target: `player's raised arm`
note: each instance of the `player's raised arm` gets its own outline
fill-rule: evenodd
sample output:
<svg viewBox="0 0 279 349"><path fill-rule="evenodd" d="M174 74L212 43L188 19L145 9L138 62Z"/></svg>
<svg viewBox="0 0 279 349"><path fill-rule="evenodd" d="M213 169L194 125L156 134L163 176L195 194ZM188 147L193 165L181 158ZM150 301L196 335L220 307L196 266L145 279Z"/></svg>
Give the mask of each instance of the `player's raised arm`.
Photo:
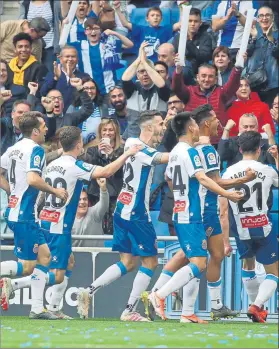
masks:
<svg viewBox="0 0 279 349"><path fill-rule="evenodd" d="M209 190L234 202L240 201L243 197L242 193L238 191L229 192L227 191L222 188L210 178L206 175L204 171L200 171L195 173L195 176L200 183L202 185L208 189Z"/></svg>
<svg viewBox="0 0 279 349"><path fill-rule="evenodd" d="M124 165L126 161L129 157L134 155L139 152L142 148L142 145L133 145L118 158L118 159L104 167L99 167L99 166L93 171L92 176L93 179L102 178L108 178L112 176L115 173Z"/></svg>
<svg viewBox="0 0 279 349"><path fill-rule="evenodd" d="M46 193L52 194L60 199L64 201L66 201L68 197L68 195L67 191L63 188L54 188L44 181L40 175L36 172L30 171L27 175L27 182L30 186L34 187L39 190Z"/></svg>
<svg viewBox="0 0 279 349"><path fill-rule="evenodd" d="M206 175L219 185L221 187L225 189L230 189L235 187L235 186L249 182L255 179L256 175L255 171L250 168L247 168L245 172L245 176L243 177L231 179L224 179L220 177L220 175L219 171L212 171L207 173Z"/></svg>

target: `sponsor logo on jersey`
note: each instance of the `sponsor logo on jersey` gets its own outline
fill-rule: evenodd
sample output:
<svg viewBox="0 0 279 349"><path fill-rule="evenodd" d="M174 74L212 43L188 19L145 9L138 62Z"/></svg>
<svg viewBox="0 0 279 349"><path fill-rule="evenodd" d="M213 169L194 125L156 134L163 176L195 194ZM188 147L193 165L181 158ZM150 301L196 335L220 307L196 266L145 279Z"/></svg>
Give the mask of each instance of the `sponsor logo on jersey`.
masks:
<svg viewBox="0 0 279 349"><path fill-rule="evenodd" d="M13 195L14 196L10 196L8 206L10 208L15 208L19 199L19 198Z"/></svg>
<svg viewBox="0 0 279 349"><path fill-rule="evenodd" d="M41 162L41 159L39 155L36 155L34 158L34 165L35 167L39 167Z"/></svg>
<svg viewBox="0 0 279 349"><path fill-rule="evenodd" d="M208 161L209 165L212 165L217 164L216 158L214 154L213 153L209 153L207 156Z"/></svg>
<svg viewBox="0 0 279 349"><path fill-rule="evenodd" d="M183 212L185 211L186 203L186 201L175 201L175 203L173 211L174 213Z"/></svg>
<svg viewBox="0 0 279 349"><path fill-rule="evenodd" d="M34 244L33 251L36 255L38 252L39 245L38 244Z"/></svg>
<svg viewBox="0 0 279 349"><path fill-rule="evenodd" d="M129 205L132 201L132 194L125 192L123 192L119 195L118 199L121 203L125 205Z"/></svg>
<svg viewBox="0 0 279 349"><path fill-rule="evenodd" d="M197 155L195 156L194 157L194 162L197 167L200 167L201 165L201 161L199 156Z"/></svg>
<svg viewBox="0 0 279 349"><path fill-rule="evenodd" d="M202 247L205 251L207 248L207 240L204 239L202 242Z"/></svg>
<svg viewBox="0 0 279 349"><path fill-rule="evenodd" d="M60 215L60 212L55 211L43 210L42 210L39 218L44 221L47 221L53 223L58 223Z"/></svg>
<svg viewBox="0 0 279 349"><path fill-rule="evenodd" d="M267 216L264 213L263 215L253 216L247 216L243 218L241 218L241 223L243 228L253 228L262 227L268 225L269 223Z"/></svg>

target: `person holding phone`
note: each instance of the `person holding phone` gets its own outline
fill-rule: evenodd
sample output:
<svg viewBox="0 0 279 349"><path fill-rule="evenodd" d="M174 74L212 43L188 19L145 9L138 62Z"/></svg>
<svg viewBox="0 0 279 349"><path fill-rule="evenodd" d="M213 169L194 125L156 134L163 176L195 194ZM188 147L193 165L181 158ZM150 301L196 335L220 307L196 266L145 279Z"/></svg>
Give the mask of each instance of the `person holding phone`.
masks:
<svg viewBox="0 0 279 349"><path fill-rule="evenodd" d="M118 121L113 118L102 118L101 122L98 128L97 137L95 145L87 149L86 156L86 161L95 165L104 166L112 162L122 155L124 150L120 135L120 129ZM116 201L122 187L123 177L123 173L122 168L106 181L108 193L109 193L109 208L103 220L103 228L104 234L113 234L113 218L112 214L116 205ZM98 183L94 180L92 180L89 185L88 190L88 196L90 201L94 204L99 201L100 191Z"/></svg>

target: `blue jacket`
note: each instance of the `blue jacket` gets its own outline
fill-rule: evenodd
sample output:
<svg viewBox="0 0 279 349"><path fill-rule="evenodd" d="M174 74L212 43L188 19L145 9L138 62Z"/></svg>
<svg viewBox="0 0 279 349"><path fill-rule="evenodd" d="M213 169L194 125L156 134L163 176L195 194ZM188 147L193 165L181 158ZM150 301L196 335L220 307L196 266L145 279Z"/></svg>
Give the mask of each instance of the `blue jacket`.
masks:
<svg viewBox="0 0 279 349"><path fill-rule="evenodd" d="M46 96L50 90L55 89L59 90L62 94L64 102L64 108L63 112L66 113L74 98L74 94L75 90L67 80L65 73L62 71L61 75L58 81L54 80L54 74L50 72L46 75L45 80L40 90L40 92L42 96ZM74 72L75 77L80 78L88 77L89 75L80 71L76 69Z"/></svg>
<svg viewBox="0 0 279 349"><path fill-rule="evenodd" d="M266 70L268 80L266 90L269 90L274 88L278 88L279 84L278 77L278 61L279 56L278 37L278 30L273 31L274 43L270 42L263 33L258 23L256 25L258 33L256 40L250 42L247 49L248 57L247 68L247 72L250 73L254 72L262 66L263 59L265 61L264 65Z"/></svg>

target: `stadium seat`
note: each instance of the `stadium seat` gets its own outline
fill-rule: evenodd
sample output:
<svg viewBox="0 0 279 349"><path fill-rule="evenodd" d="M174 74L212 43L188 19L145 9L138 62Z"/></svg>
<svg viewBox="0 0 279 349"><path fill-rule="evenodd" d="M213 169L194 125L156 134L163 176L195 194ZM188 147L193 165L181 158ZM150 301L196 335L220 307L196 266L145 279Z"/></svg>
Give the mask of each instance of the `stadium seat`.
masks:
<svg viewBox="0 0 279 349"><path fill-rule="evenodd" d="M273 204L271 210L271 212L276 212L278 216L279 207L278 209L278 201L279 199L278 194L279 190L277 189L273 189Z"/></svg>
<svg viewBox="0 0 279 349"><path fill-rule="evenodd" d="M116 70L116 73L117 81L121 81L122 80L122 76L125 70L127 69L128 65L127 61L125 60L120 60L120 63L124 66L121 68Z"/></svg>
<svg viewBox="0 0 279 349"><path fill-rule="evenodd" d="M178 7L171 9L171 23L174 24L178 22L180 17L180 11Z"/></svg>

